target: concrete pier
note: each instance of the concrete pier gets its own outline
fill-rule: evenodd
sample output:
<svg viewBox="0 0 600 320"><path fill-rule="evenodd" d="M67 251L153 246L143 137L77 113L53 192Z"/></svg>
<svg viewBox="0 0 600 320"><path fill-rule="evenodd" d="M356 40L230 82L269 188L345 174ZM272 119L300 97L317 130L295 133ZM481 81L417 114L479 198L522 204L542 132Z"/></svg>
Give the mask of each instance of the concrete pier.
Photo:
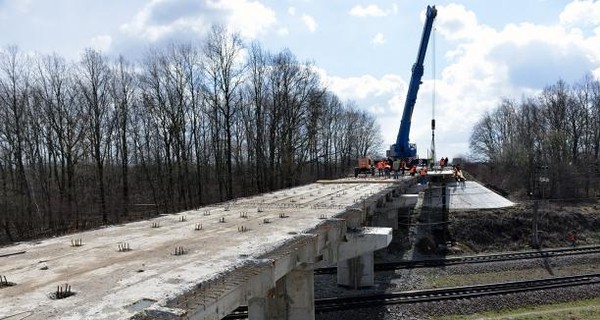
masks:
<svg viewBox="0 0 600 320"><path fill-rule="evenodd" d="M291 271L285 276L277 281L274 288L268 290L266 295L262 297L253 297L248 302L249 319L256 320L291 320L314 319L314 273L312 267L307 269L295 270Z"/></svg>

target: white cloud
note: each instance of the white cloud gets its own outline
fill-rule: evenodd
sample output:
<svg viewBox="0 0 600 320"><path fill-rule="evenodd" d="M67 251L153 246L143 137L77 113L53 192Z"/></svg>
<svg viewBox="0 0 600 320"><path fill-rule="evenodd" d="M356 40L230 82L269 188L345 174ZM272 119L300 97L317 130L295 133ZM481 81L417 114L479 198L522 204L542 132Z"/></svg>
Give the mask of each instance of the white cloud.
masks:
<svg viewBox="0 0 600 320"><path fill-rule="evenodd" d="M317 23L314 18L306 14L305 13L302 17L302 19L305 24L311 32L315 32L317 28Z"/></svg>
<svg viewBox="0 0 600 320"><path fill-rule="evenodd" d="M385 43L387 41L382 33L377 33L374 37L372 41L375 45L380 45Z"/></svg>
<svg viewBox="0 0 600 320"><path fill-rule="evenodd" d="M370 17L380 17L385 16L388 14L383 10L379 7L379 6L371 4L371 5L364 6L358 5L354 6L350 11L349 14L353 16L365 17L369 16Z"/></svg>
<svg viewBox="0 0 600 320"><path fill-rule="evenodd" d="M356 77L348 77L330 76L324 71L320 71L321 78L325 86L344 100L360 100L372 97L381 97L387 100L390 96L394 97L399 94L405 91L407 86L405 81L399 76L391 74L385 75L378 79L371 75L364 75Z"/></svg>
<svg viewBox="0 0 600 320"><path fill-rule="evenodd" d="M163 0L153 0L134 16L133 20L121 26L121 31L128 35L153 42L171 35L179 33L204 33L214 23L227 25L231 29L240 32L243 37L254 38L259 34L275 24L276 20L275 13L272 9L255 0L234 0L224 1L206 0L202 1L192 0L177 1Z"/></svg>
<svg viewBox="0 0 600 320"><path fill-rule="evenodd" d="M559 18L561 24L566 26L587 25L597 26L600 22L600 2L596 1L586 0L581 1L574 1L568 4L560 15Z"/></svg>
<svg viewBox="0 0 600 320"><path fill-rule="evenodd" d="M239 31L244 36L250 38L254 38L261 32L272 25L276 22L275 12L257 1L239 0L230 0L226 1L220 1L217 8L231 12L228 20L230 26Z"/></svg>
<svg viewBox="0 0 600 320"><path fill-rule="evenodd" d="M288 10L289 15L294 16L296 15L297 11L295 7L289 7Z"/></svg>
<svg viewBox="0 0 600 320"><path fill-rule="evenodd" d="M112 37L109 35L102 35L94 37L90 40L89 45L93 49L105 52L109 50L111 46L112 42Z"/></svg>
<svg viewBox="0 0 600 320"><path fill-rule="evenodd" d="M488 28L483 25L479 25L476 16L474 12L466 9L463 5L451 4L447 6L439 7L437 10L444 13L436 15L436 24L438 32L447 39L452 40L459 40L472 39ZM425 10L422 15L423 19L425 19Z"/></svg>
<svg viewBox="0 0 600 320"><path fill-rule="evenodd" d="M279 28L276 33L281 36L287 36L289 33L289 29L285 27L281 27L283 28Z"/></svg>

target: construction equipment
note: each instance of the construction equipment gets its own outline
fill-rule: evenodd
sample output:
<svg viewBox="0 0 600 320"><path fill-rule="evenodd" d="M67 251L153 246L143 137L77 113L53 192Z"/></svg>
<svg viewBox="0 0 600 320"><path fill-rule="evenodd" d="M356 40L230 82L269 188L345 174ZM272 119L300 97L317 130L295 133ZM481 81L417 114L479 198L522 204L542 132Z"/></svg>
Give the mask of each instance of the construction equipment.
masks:
<svg viewBox="0 0 600 320"><path fill-rule="evenodd" d="M358 160L358 165L354 169L354 175L356 178L360 174L370 174L373 176L375 173L374 161L369 157L360 157Z"/></svg>
<svg viewBox="0 0 600 320"><path fill-rule="evenodd" d="M423 64L432 28L433 22L437 14L437 9L433 6L427 6L426 18L416 61L412 68L412 72L400 126L396 141L387 152L387 157L394 159L403 159L411 161L415 159L417 154L416 145L409 143L409 136L411 124L411 119L422 77L424 72L424 68Z"/></svg>

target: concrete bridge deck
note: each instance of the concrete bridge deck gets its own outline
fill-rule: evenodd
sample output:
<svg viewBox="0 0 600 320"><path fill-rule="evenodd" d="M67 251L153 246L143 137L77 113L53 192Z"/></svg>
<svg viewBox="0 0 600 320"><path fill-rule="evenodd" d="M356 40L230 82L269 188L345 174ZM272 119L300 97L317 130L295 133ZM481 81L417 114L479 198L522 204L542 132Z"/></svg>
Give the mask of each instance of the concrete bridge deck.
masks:
<svg viewBox="0 0 600 320"><path fill-rule="evenodd" d="M250 304L250 314L259 314L254 318L265 318L278 313L287 313L280 318L298 318L312 309L310 305L295 310L277 311L278 305L270 301L268 297L286 274L291 273L294 287L312 289L312 267L355 257L387 246L391 240L391 228L362 228L365 211L412 179L405 177L399 180L375 178L369 179L345 179L338 182L317 183L197 209L173 215L166 215L150 220L109 227L36 242L31 242L0 248L0 274L12 285L0 288L0 319L180 319L219 319L241 304ZM53 299L56 294L69 288L74 295L61 299Z"/></svg>
<svg viewBox="0 0 600 320"><path fill-rule="evenodd" d="M444 208L451 210L503 207L515 205L475 182L453 182L450 171L430 173L431 184L415 185L417 177L404 176L397 180L383 177L368 177L323 181L304 186L241 199L171 215L165 215L149 220L0 248L0 320L29 319L220 319L242 304L248 304L250 319L314 319L313 268L338 263L338 284L356 288L373 284L373 251L389 246L393 230L398 229L398 209L411 207ZM404 195L409 186L420 195ZM368 220L383 228L365 227ZM55 299L57 295L67 295L66 291L74 294L62 299Z"/></svg>

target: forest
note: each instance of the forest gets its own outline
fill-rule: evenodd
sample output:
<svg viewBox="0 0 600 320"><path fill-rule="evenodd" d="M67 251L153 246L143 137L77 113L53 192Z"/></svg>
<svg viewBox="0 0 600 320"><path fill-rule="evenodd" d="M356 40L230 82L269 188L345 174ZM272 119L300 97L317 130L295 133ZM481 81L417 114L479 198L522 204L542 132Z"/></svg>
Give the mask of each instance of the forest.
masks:
<svg viewBox="0 0 600 320"><path fill-rule="evenodd" d="M240 35L214 25L207 36L196 43L176 43L148 49L136 62L121 56L110 58L97 50L86 49L77 61L69 61L57 54L26 53L13 46L0 49L0 244L55 235L195 208L204 205L311 182L319 178L332 178L346 175L358 156L378 152L382 135L374 117L358 108L353 101L342 101L322 83L314 63L299 61L287 48L275 53L264 50L258 42L244 43Z"/></svg>
<svg viewBox="0 0 600 320"><path fill-rule="evenodd" d="M600 82L590 74L573 84L569 84L562 80L547 86L537 96L523 97L521 102L506 98L492 111L484 114L474 127L470 139L470 150L475 161L485 166L481 173L484 178L502 189L514 191L516 195L539 198L568 200L597 199L600 195Z"/></svg>

